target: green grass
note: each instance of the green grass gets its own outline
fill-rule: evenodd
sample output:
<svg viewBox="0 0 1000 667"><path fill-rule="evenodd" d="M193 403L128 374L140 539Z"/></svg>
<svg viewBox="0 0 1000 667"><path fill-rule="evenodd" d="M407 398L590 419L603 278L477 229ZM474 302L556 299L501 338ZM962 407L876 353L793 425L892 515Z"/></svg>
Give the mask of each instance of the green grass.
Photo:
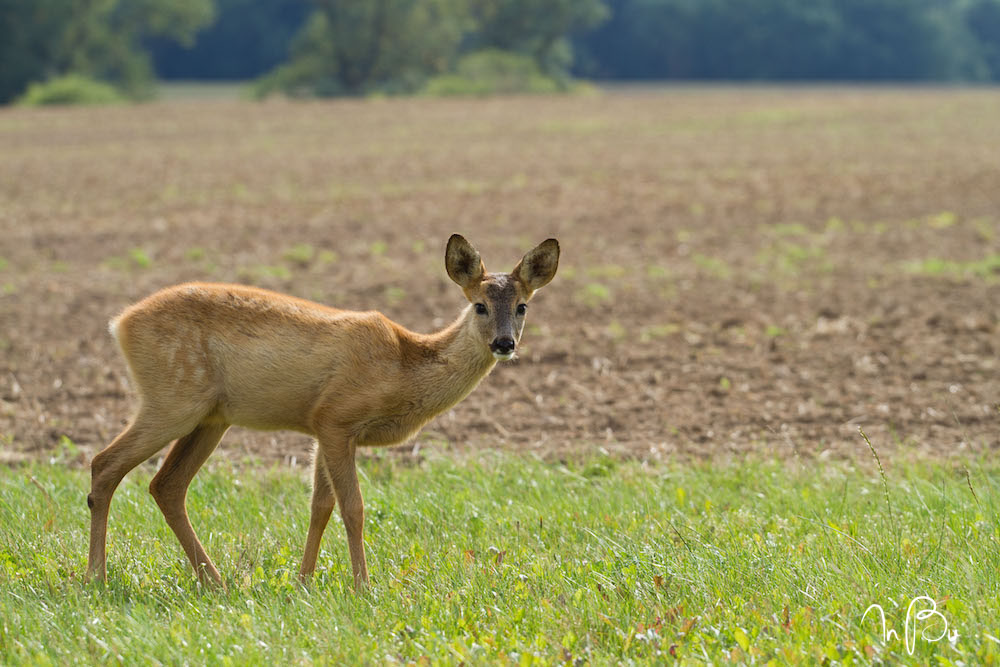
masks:
<svg viewBox="0 0 1000 667"><path fill-rule="evenodd" d="M683 662L833 663L988 663L1000 655L1000 469L988 463L965 470L932 463L889 466L886 487L862 442L858 465L815 461L646 466L600 458L570 467L487 452L455 462L436 453L416 467L382 456L362 462L371 589L352 595L343 527L335 518L325 538L317 576L307 588L295 583L308 517L306 474L214 463L196 479L188 501L191 518L227 581L227 592L201 590L146 489L151 472L147 467L126 478L112 503L107 586L85 585L78 578L85 567L87 474L61 466L38 464L0 471L0 663L60 664L116 661L215 664L307 663L552 664L567 662L661 664L677 657ZM935 599L940 617L918 620L912 657L902 639L885 640L869 605L883 606L888 627L903 635L907 605L922 594ZM943 632L943 617L959 635L955 641L929 641Z"/></svg>
<svg viewBox="0 0 1000 667"><path fill-rule="evenodd" d="M284 259L289 261L302 267L308 266L312 262L316 255L316 248L310 244L304 243L298 243L286 250L283 255Z"/></svg>
<svg viewBox="0 0 1000 667"><path fill-rule="evenodd" d="M153 263L152 259L144 249L136 247L129 250L126 257L114 256L108 258L101 264L109 269L119 271L130 271L136 269L147 269L151 267Z"/></svg>
<svg viewBox="0 0 1000 667"><path fill-rule="evenodd" d="M723 280L728 280L733 274L732 267L725 261L714 257L710 257L699 253L692 256L692 262L702 271L712 277Z"/></svg>
<svg viewBox="0 0 1000 667"><path fill-rule="evenodd" d="M1000 254L990 254L979 260L963 261L946 260L939 258L929 258L922 260L905 263L905 269L911 273L926 275L959 278L971 276L994 281L1000 277Z"/></svg>
<svg viewBox="0 0 1000 667"><path fill-rule="evenodd" d="M592 308L596 308L611 301L612 299L612 290L605 284L598 282L590 282L583 286L575 295L575 300Z"/></svg>

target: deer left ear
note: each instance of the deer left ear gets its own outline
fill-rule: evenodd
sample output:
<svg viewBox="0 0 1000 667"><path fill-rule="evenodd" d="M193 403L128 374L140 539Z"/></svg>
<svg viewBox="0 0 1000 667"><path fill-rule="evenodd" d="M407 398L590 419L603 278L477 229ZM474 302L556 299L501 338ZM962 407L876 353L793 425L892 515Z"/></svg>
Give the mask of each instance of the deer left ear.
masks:
<svg viewBox="0 0 1000 667"><path fill-rule="evenodd" d="M511 273L512 277L521 283L532 292L542 287L550 282L557 271L560 252L558 240L550 238L544 241L525 255Z"/></svg>

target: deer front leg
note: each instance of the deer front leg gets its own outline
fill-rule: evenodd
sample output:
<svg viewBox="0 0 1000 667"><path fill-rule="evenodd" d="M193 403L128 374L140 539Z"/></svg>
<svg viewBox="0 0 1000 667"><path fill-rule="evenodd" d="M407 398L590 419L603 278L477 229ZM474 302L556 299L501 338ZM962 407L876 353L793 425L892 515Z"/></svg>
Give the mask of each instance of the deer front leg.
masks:
<svg viewBox="0 0 1000 667"><path fill-rule="evenodd" d="M319 442L327 468L329 479L339 505L346 531L352 567L354 587L359 593L369 582L363 539L364 513L363 501L357 476L354 446L346 439L335 445Z"/></svg>
<svg viewBox="0 0 1000 667"><path fill-rule="evenodd" d="M315 569L322 537L335 505L335 498L325 458L321 449L317 443L314 454L314 474L310 521L300 572L300 580L304 582L312 575Z"/></svg>

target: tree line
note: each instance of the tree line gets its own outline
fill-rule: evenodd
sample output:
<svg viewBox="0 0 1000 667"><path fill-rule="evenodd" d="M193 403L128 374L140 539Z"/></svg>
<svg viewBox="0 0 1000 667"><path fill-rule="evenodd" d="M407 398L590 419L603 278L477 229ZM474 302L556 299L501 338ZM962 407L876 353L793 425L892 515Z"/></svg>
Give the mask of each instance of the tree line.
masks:
<svg viewBox="0 0 1000 667"><path fill-rule="evenodd" d="M594 77L644 79L821 80L873 81L878 80L1000 81L1000 1L990 0L608 0L612 18L579 40L581 60L578 71Z"/></svg>
<svg viewBox="0 0 1000 667"><path fill-rule="evenodd" d="M16 98L29 83L71 73L110 82L135 98L149 93L152 79L260 79L259 91L311 95L396 94L425 90L489 92L483 81L502 89L566 89L574 76L601 79L932 81L1000 81L1000 0L595 0L31 0L0 0L0 103Z"/></svg>

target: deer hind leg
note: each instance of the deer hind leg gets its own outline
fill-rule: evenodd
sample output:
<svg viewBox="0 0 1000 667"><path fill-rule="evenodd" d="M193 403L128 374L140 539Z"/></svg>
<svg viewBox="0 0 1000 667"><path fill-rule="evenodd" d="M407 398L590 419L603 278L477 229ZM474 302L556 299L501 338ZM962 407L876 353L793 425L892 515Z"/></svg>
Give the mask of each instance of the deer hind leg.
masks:
<svg viewBox="0 0 1000 667"><path fill-rule="evenodd" d="M191 524L186 511L186 494L191 480L214 450L228 428L228 424L203 424L176 441L169 451L160 469L150 483L150 492L161 510L168 524L178 539L200 580L205 584L212 583L222 585L221 576L202 546Z"/></svg>
<svg viewBox="0 0 1000 667"><path fill-rule="evenodd" d="M335 497L326 461L321 448L317 445L314 454L314 474L310 521L300 572L300 580L305 581L312 575L315 569L322 537L331 516L336 503Z"/></svg>
<svg viewBox="0 0 1000 667"><path fill-rule="evenodd" d="M198 420L178 421L174 427L164 427L164 421L141 409L136 419L103 450L95 456L91 463L91 491L87 498L91 514L90 544L88 558L87 579L106 580L106 536L109 510L112 497L121 480L127 473L178 437L189 431L197 424Z"/></svg>

